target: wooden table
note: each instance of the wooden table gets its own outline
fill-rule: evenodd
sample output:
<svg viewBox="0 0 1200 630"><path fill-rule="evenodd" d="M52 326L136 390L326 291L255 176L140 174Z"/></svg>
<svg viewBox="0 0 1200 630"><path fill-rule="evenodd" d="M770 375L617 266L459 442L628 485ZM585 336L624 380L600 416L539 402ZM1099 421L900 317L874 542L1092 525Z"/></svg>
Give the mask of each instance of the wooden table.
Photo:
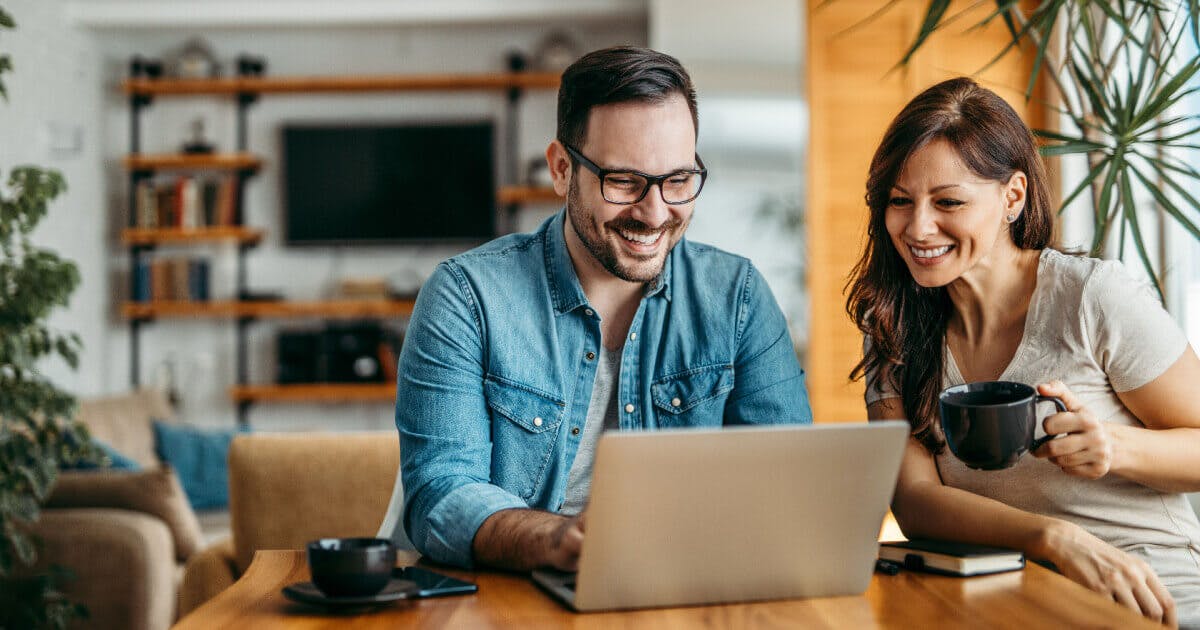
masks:
<svg viewBox="0 0 1200 630"><path fill-rule="evenodd" d="M578 614L570 612L521 575L487 571L454 571L435 566L439 571L476 582L480 591L474 595L397 602L377 609L331 612L294 603L282 596L281 587L310 578L303 551L258 551L247 573L230 588L180 620L178 630L229 628L478 628L773 628L1020 628L1162 628L1044 568L1032 564L1023 571L965 579L906 572L891 576L876 573L864 595L855 596L620 612ZM415 557L403 557L399 565L413 564Z"/></svg>

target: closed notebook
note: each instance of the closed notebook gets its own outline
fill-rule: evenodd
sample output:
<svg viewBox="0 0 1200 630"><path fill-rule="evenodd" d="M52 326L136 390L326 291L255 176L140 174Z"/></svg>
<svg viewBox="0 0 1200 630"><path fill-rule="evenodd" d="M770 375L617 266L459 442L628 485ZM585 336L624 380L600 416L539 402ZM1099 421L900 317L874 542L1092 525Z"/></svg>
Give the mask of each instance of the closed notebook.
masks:
<svg viewBox="0 0 1200 630"><path fill-rule="evenodd" d="M879 549L879 558L902 564L905 568L959 576L973 576L1022 569L1026 563L1022 552L1009 549L949 541L915 539L907 541L881 542Z"/></svg>

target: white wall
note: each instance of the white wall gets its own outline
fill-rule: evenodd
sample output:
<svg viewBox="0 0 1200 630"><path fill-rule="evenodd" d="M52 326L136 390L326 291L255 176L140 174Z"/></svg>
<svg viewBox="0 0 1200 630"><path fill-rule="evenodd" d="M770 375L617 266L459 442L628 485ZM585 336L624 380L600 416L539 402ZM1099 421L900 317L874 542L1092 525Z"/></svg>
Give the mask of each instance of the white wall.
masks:
<svg viewBox="0 0 1200 630"><path fill-rule="evenodd" d="M3 75L9 96L7 104L0 100L0 171L5 182L12 167L29 163L62 171L69 190L52 204L48 215L34 235L35 244L55 250L78 264L83 279L68 309L54 314L51 326L80 333L86 343L79 372L71 372L63 363L46 363L42 370L58 384L74 392L89 394L107 390L108 356L121 348L113 346L107 333L113 303L108 294L107 203L103 175L104 150L100 135L102 83L95 60L96 48L91 36L66 24L61 3L43 0L4 0L3 6L16 20L17 29L0 31L0 51L11 55L15 71Z"/></svg>

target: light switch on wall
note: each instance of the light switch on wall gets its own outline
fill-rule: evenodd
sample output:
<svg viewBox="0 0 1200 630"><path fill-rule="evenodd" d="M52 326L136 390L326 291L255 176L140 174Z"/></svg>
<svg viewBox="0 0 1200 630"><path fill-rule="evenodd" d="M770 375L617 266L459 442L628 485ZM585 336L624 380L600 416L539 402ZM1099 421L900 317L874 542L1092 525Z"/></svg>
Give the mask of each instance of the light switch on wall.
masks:
<svg viewBox="0 0 1200 630"><path fill-rule="evenodd" d="M46 123L44 128L45 144L49 157L56 159L61 159L77 157L83 152L84 132L82 125L75 123L70 123L58 121L51 121Z"/></svg>

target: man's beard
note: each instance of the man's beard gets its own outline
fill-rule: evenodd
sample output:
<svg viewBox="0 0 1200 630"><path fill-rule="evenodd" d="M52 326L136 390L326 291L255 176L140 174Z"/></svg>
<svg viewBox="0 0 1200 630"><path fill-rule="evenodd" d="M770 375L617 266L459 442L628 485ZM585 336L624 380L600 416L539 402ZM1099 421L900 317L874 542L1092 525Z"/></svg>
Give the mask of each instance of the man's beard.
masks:
<svg viewBox="0 0 1200 630"><path fill-rule="evenodd" d="M586 209L579 195L577 183L573 175L567 197L567 210L576 235L588 251L609 273L625 281L645 283L654 280L662 271L667 256L675 244L669 241L686 227L686 222L674 215L656 229L629 217L617 217L607 222L604 226L613 231L621 230L636 234L650 234L662 231L661 238L670 243L661 254L655 253L655 257L661 256L661 261L651 269L638 265L622 264L617 245L605 240L601 232L601 227ZM649 263L652 258L640 259ZM654 190L646 194L655 194Z"/></svg>

